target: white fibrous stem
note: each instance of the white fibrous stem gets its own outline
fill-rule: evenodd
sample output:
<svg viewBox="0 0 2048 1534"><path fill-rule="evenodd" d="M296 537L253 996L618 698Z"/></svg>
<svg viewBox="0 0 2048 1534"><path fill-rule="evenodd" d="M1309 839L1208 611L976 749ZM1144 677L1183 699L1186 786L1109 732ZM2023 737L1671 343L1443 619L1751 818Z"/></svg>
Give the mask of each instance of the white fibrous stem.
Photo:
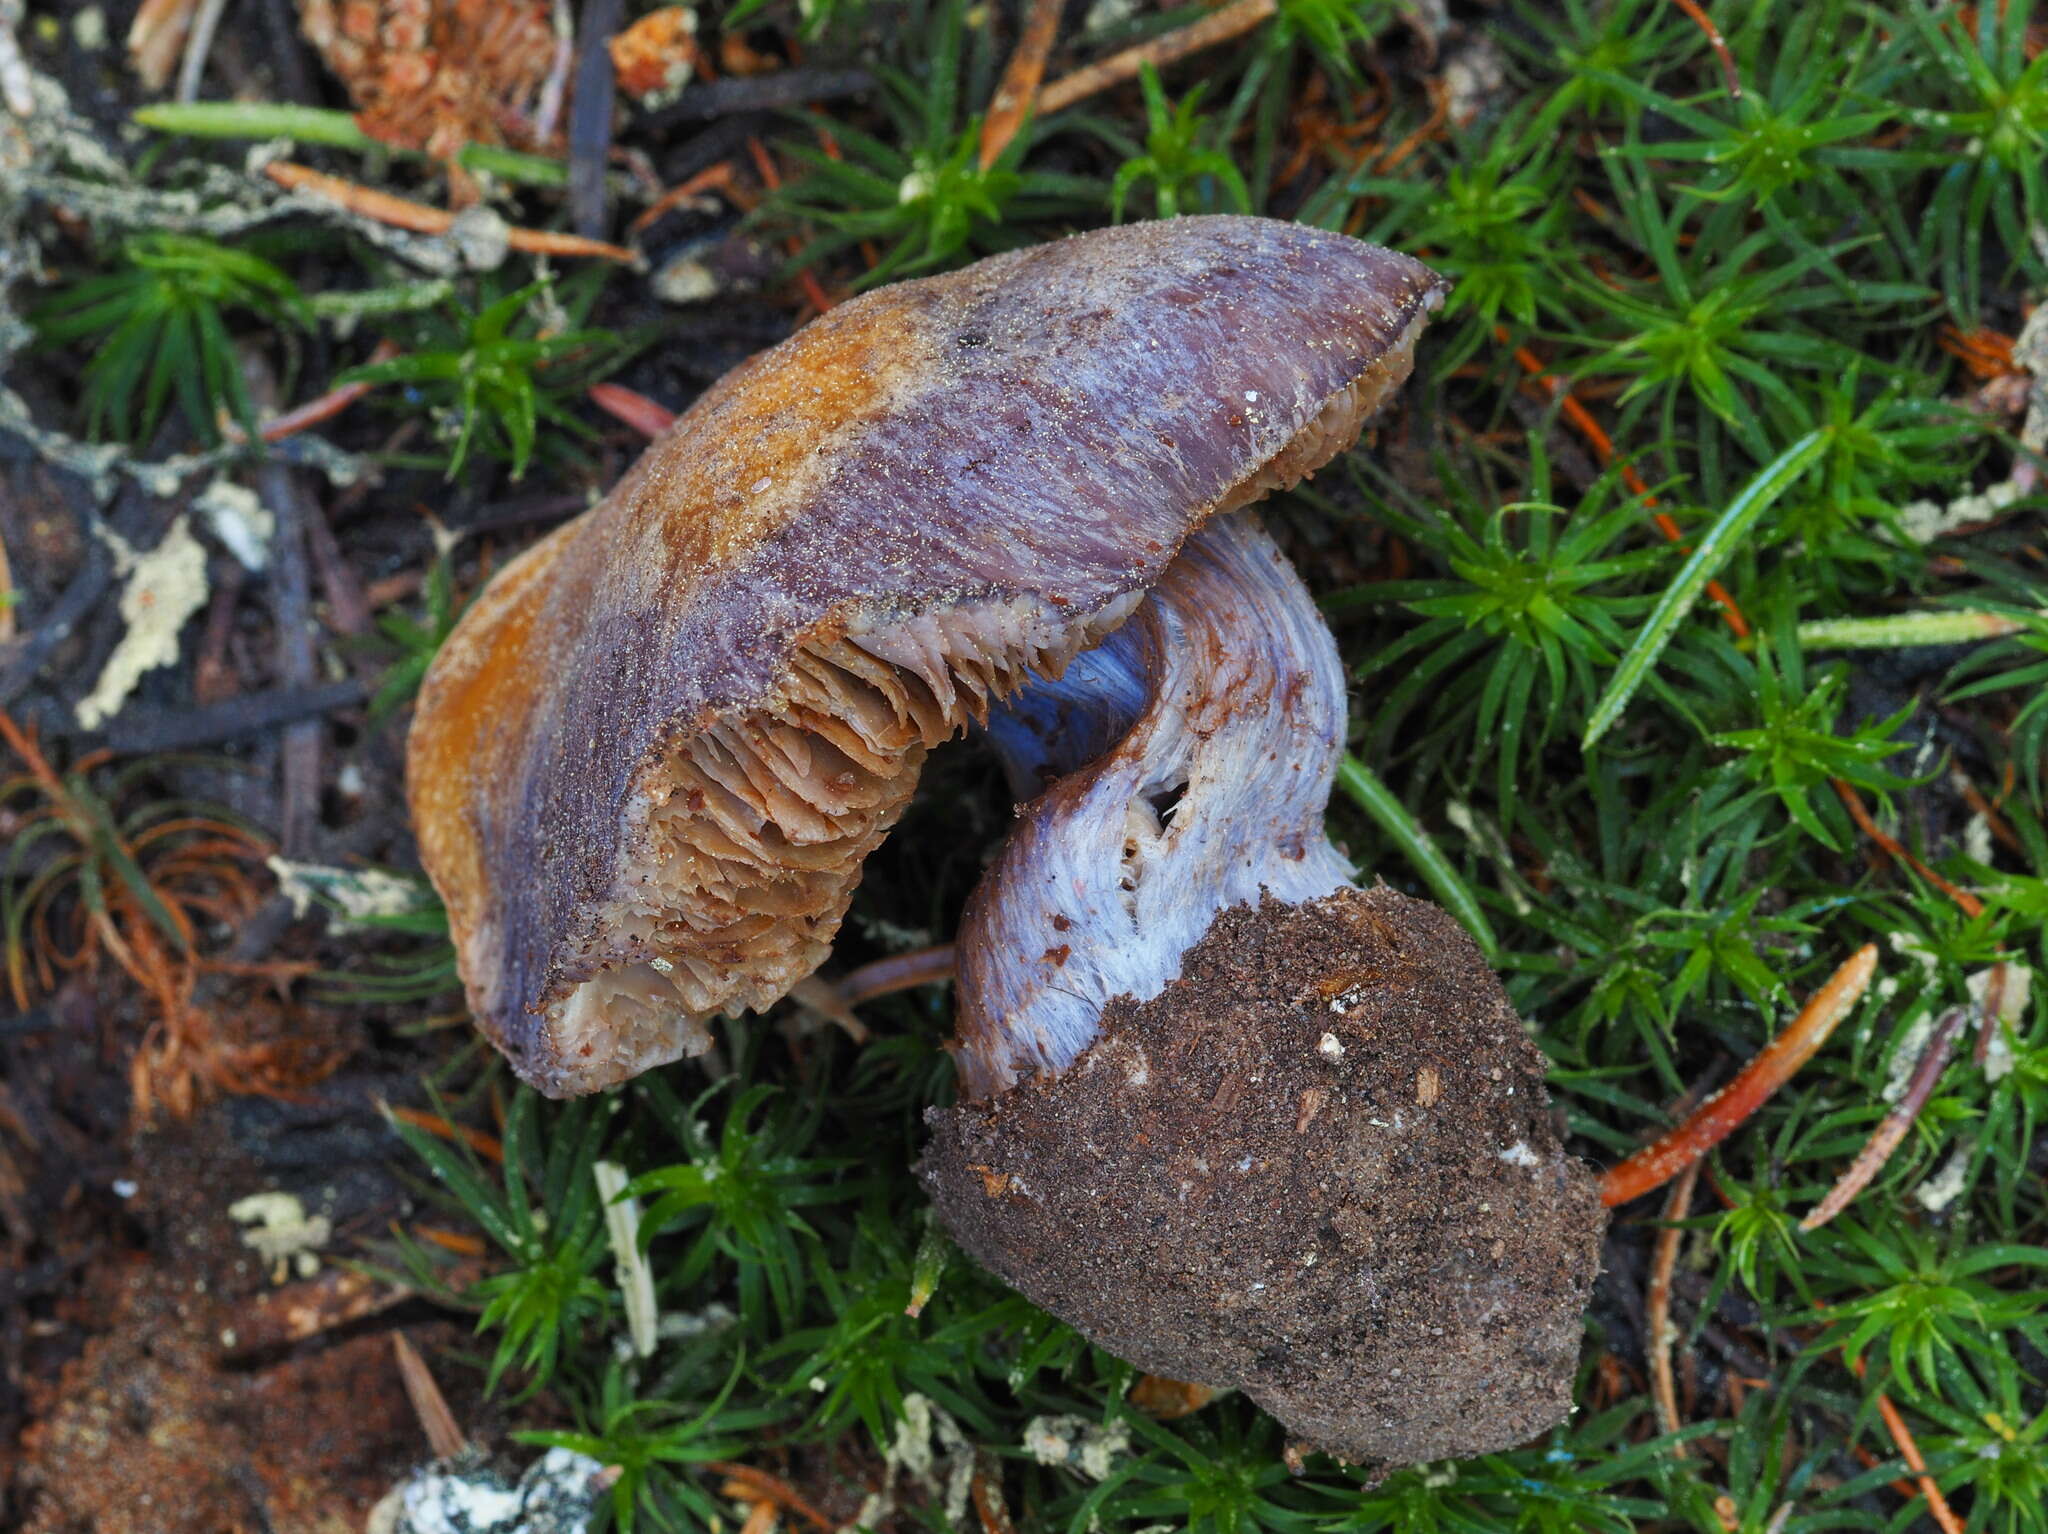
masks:
<svg viewBox="0 0 2048 1534"><path fill-rule="evenodd" d="M1122 995L1143 1002L1161 993L1221 910L1270 896L1295 905L1351 885L1351 865L1328 841L1322 825L1347 718L1344 675L1334 642L1307 589L1251 511L1219 516L1191 539L1131 620L1053 681L1035 682L991 714L987 731L1021 792L1053 780L1029 805L968 905L959 934L959 1067L968 1097L988 1097L1033 1074L1061 1072L1095 1041L1106 1003Z"/></svg>

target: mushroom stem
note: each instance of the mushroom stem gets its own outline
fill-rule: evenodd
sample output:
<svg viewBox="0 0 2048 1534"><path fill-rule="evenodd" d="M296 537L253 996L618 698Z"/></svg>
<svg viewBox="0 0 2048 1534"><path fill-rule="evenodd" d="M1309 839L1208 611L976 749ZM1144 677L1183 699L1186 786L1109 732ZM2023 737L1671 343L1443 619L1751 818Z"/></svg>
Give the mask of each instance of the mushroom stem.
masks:
<svg viewBox="0 0 2048 1534"><path fill-rule="evenodd" d="M1035 682L991 715L989 734L1015 783L1050 772L1058 779L1028 807L963 914L959 941L959 1068L969 1097L987 1097L1032 1074L1062 1071L1094 1041L1105 1004L1116 996L1150 1000L1180 973L1181 961L1223 909L1272 897L1297 905L1351 885L1351 867L1321 829L1346 721L1344 676L1335 645L1309 593L1252 512L1219 516L1191 538L1132 620L1052 681Z"/></svg>

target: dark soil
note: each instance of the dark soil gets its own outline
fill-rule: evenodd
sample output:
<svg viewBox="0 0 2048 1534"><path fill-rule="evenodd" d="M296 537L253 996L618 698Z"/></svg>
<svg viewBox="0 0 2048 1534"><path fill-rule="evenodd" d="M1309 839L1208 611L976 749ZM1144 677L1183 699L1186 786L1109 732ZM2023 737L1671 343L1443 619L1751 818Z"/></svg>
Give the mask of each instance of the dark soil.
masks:
<svg viewBox="0 0 2048 1534"><path fill-rule="evenodd" d="M198 1114L129 1136L127 1073L92 1049L80 1006L59 1006L52 1027L4 1049L8 1093L20 1111L11 1126L16 1209L40 1220L27 1262L0 1270L5 1370L0 1409L8 1450L0 1459L0 1526L48 1534L211 1534L223 1530L357 1531L376 1500L429 1451L393 1360L392 1331L403 1329L427 1356L459 1422L489 1440L497 1418L480 1403L480 1378L450 1360L466 1328L403 1292L332 1261L412 1207L390 1167L398 1147L375 1109L376 1098L411 1095L413 1078L341 1074L293 1102L215 1098ZM312 1272L252 1251L228 1208L246 1194L288 1192L332 1230Z"/></svg>
<svg viewBox="0 0 2048 1534"><path fill-rule="evenodd" d="M1565 1417L1604 1221L1590 1168L1564 1155L1543 1084L1544 1063L1472 941L1439 908L1379 887L1292 908L1272 901L1223 913L1184 962L1183 978L1149 1003L1113 1002L1097 1044L1062 1076L929 1116L935 1137L921 1170L943 1217L963 1246L1021 1292L1139 1367L1178 1379L1242 1388L1311 1447L1384 1467L1508 1448Z"/></svg>

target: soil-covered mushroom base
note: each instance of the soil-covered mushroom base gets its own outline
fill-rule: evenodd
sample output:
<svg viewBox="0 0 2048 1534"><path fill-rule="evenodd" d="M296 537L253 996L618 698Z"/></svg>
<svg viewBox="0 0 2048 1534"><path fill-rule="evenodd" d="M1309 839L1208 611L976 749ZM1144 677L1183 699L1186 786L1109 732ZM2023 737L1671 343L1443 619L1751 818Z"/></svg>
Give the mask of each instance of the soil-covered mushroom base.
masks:
<svg viewBox="0 0 2048 1534"><path fill-rule="evenodd" d="M1563 1152L1542 1079L1544 1065L1481 954L1437 907L1379 887L1290 907L1271 900L1225 911L1186 958L1182 978L1148 1003L1112 1002L1099 1040L1066 1072L928 1116L934 1132L921 1172L946 1223L969 1252L1019 1290L1114 1352L1153 1373L1246 1391L1310 1447L1385 1466L1502 1450L1564 1418L1604 1221L1591 1170Z"/></svg>

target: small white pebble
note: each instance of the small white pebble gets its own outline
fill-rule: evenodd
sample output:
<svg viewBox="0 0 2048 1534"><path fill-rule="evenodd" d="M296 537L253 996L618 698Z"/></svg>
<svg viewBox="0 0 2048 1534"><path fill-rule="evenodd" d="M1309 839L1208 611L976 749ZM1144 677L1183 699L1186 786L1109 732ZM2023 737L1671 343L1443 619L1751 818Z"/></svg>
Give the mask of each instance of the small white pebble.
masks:
<svg viewBox="0 0 2048 1534"><path fill-rule="evenodd" d="M1345 1052L1344 1047L1334 1033L1324 1031L1319 1041L1318 1050L1321 1055L1332 1060L1340 1059ZM1333 1009L1337 1005L1333 1002Z"/></svg>
<svg viewBox="0 0 2048 1534"><path fill-rule="evenodd" d="M112 1191L121 1199L126 1200L134 1197L139 1192L139 1185L136 1181L126 1178L116 1178L111 1185Z"/></svg>

